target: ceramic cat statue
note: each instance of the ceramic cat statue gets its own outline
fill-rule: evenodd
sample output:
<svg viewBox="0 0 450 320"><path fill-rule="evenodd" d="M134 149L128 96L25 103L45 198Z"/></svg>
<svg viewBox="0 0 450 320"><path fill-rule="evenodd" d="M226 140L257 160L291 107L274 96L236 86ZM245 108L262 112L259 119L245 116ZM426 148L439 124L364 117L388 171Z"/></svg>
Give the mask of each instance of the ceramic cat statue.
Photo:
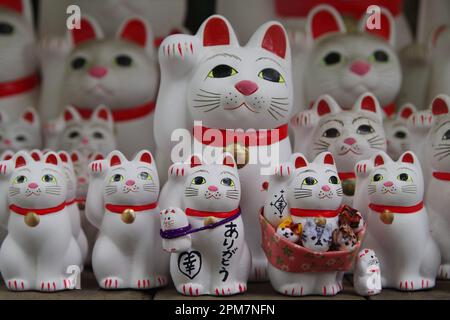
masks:
<svg viewBox="0 0 450 320"><path fill-rule="evenodd" d="M407 123L408 118L416 112L415 106L409 103L407 103L401 107L397 113L388 117L384 119L383 124L386 137L387 147L387 152L390 157L397 160L399 156L406 151L411 150L411 145L413 140L411 140L411 135L408 128Z"/></svg>
<svg viewBox="0 0 450 320"><path fill-rule="evenodd" d="M84 15L81 21L81 28L69 31L67 37L68 44L62 43L53 50L68 50L64 46L69 46L67 57L62 53L65 63L65 69L59 77L60 89L50 88L42 94L52 94L59 91L63 93L58 105L54 105L50 103L41 105L41 111L46 119L55 120L62 111L61 106L72 105L77 109L83 118L88 118L99 105L106 105L111 111L117 130L117 147L130 157L136 152L144 148L150 149L154 148L153 135L153 111L155 106L154 102L158 85L159 75L153 45L153 39L151 30L147 22L143 18L133 17L123 22L115 37L105 37L95 21Z"/></svg>
<svg viewBox="0 0 450 320"><path fill-rule="evenodd" d="M29 105L36 108L39 88L39 84L37 56L35 45L35 38L33 26L33 20L32 5L30 0L2 0L0 3L0 19L2 27L0 31L0 53L1 57L0 66L0 110L8 115L12 120L16 120Z"/></svg>
<svg viewBox="0 0 450 320"><path fill-rule="evenodd" d="M168 252L181 252L190 249L192 244L192 240L190 235L186 232L191 229L188 218L184 212L184 211L179 208L169 208L160 212L161 218L161 231L165 233L162 237L162 241L163 249ZM177 237L171 237L173 233ZM181 230L181 234L177 234L180 232ZM186 233L185 235L182 233Z"/></svg>
<svg viewBox="0 0 450 320"><path fill-rule="evenodd" d="M431 222L431 232L439 247L442 259L438 277L444 279L450 279L450 236L448 231L450 227L450 215L448 214L450 202L450 163L449 159L450 153L450 97L446 95L439 95L433 100L431 108L432 113L436 120L430 131L425 143L427 152L430 158L430 176L425 198Z"/></svg>
<svg viewBox="0 0 450 320"><path fill-rule="evenodd" d="M191 296L206 295L227 296L241 293L246 291L248 278L251 266L251 258L249 249L246 243L243 220L239 206L241 198L241 187L237 165L230 154L225 153L220 163L209 164L203 163L199 156L192 156L189 164L178 163L171 166L169 170L169 182L179 187L183 192L174 191L169 195L174 206L161 213L161 222L163 226L161 233L162 239L178 241L171 255L170 270L177 291L182 294ZM173 227L168 227L168 222L175 219ZM191 239L185 239L186 234ZM181 227L174 229L177 224ZM189 223L186 227L186 218Z"/></svg>
<svg viewBox="0 0 450 320"><path fill-rule="evenodd" d="M430 71L428 87L428 101L430 101L440 94L450 95L450 78L449 74L450 68L450 30L449 26L442 25L437 27L430 37L431 41L430 42Z"/></svg>
<svg viewBox="0 0 450 320"><path fill-rule="evenodd" d="M368 202L365 204L368 209L366 220L368 227L365 242L365 246L374 250L379 260L381 269L382 287L406 291L422 290L434 287L441 258L437 244L431 235L427 208L424 204L424 185L421 167L418 159L412 152L406 151L395 163L385 152L378 152L372 158L373 169L365 172L358 172L358 179L368 177L369 181L366 189Z"/></svg>
<svg viewBox="0 0 450 320"><path fill-rule="evenodd" d="M171 142L171 137L174 130L183 128L193 132L194 150L208 149L216 155L227 151L232 152L237 162L243 191L241 204L242 218L246 227L246 235L253 259L250 280L266 280L266 259L260 245L261 241L259 229L255 228L258 223L258 213L265 197L265 191L262 186L266 179L262 172L262 167L269 169L274 162L288 161L291 151L287 127L293 103L293 93L291 75L291 60L289 43L284 29L278 22L269 22L260 27L246 45L241 47L231 26L225 18L216 15L208 18L202 25L195 36L176 35L168 36L160 46L159 57L162 76L155 114L155 137L158 149L158 161L161 166L160 172L166 172L170 161L178 162L186 159L170 159L172 147L177 146L178 142ZM208 138L210 134L218 137L213 141ZM274 155L269 159L263 159L262 155ZM170 207L170 203L161 203L162 207Z"/></svg>
<svg viewBox="0 0 450 320"><path fill-rule="evenodd" d="M359 252L356 262L355 269L353 276L353 283L356 293L362 296L369 296L376 295L380 293L382 288L381 280L381 276L380 263L374 251L370 249L364 249Z"/></svg>
<svg viewBox="0 0 450 320"><path fill-rule="evenodd" d="M22 291L33 290L51 292L76 288L73 277L66 273L67 269L76 267L81 268L82 259L80 249L72 233L70 214L66 206L67 182L61 160L56 153L50 152L44 155L41 161L35 161L33 157L24 150L15 154L12 159L2 162L1 179L2 189L8 185L8 193L2 193L1 205L2 221L7 221L8 234L0 249L0 270L8 289L15 291Z"/></svg>
<svg viewBox="0 0 450 320"><path fill-rule="evenodd" d="M100 230L92 254L92 267L99 286L104 289L119 289L130 288L140 290L149 289L164 286L168 283L169 255L163 251L159 231L159 210L158 206L159 184L158 175L153 157L149 151L142 150L130 161L120 151L113 151L103 160L92 161L89 165L90 170L89 185L85 209L88 220Z"/></svg>
<svg viewBox="0 0 450 320"><path fill-rule="evenodd" d="M352 109L344 111L337 102L329 95L322 96L317 100L312 109L299 113L292 121L295 134L295 150L301 152L312 158L325 151L331 152L336 162L336 166L343 186L345 204L352 204L355 187L355 181L354 166L358 161L370 158L372 154L380 150L386 150L386 140L383 125L383 114L377 99L372 93L364 93L357 99Z"/></svg>
<svg viewBox="0 0 450 320"><path fill-rule="evenodd" d="M350 109L359 96L368 91L372 92L379 101L382 107L390 114L395 108L393 103L400 89L401 83L401 69L398 57L394 48L395 40L395 25L392 15L387 9L381 8L380 17L380 28L369 29L366 24L367 18L366 16L361 19L358 32L347 32L344 22L338 11L329 5L322 4L317 6L309 12L306 25L306 32L313 43L313 47L307 59L304 82L306 86L305 93L308 104L312 104L323 94L330 94L343 109Z"/></svg>
<svg viewBox="0 0 450 320"><path fill-rule="evenodd" d="M334 159L330 152L322 152L310 163L305 156L299 153L294 154L290 162L282 164L276 171L269 183L268 195L263 211L264 217L271 225L275 227L288 217L292 218L292 223L303 225L303 246L316 252L327 252L331 245L332 234L338 227L339 211L343 197L342 187L338 175ZM278 292L286 295L299 296L316 294L321 295L336 295L342 288L343 272L334 271L320 272L311 272L309 263L301 263L297 266L278 266L269 262L268 271L270 281L274 289Z"/></svg>
<svg viewBox="0 0 450 320"><path fill-rule="evenodd" d="M29 150L42 147L41 127L39 115L34 108L26 108L18 119L11 119L7 112L3 111L0 111L0 152L7 150L19 151L22 150Z"/></svg>
<svg viewBox="0 0 450 320"><path fill-rule="evenodd" d="M7 221L4 221L0 220L0 244L2 243L5 238L7 234ZM9 160L14 156L15 152L10 150L6 150L1 154L0 158L0 162L3 162ZM6 184L1 187L0 192L5 195L8 191L8 184L7 186ZM3 217L0 218L1 219L3 219Z"/></svg>

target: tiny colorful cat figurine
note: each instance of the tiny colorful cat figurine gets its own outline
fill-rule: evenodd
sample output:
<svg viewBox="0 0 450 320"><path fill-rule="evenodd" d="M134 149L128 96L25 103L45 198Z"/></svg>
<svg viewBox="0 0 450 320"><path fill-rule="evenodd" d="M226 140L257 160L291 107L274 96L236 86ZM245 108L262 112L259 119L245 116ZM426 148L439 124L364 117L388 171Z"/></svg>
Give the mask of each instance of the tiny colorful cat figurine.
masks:
<svg viewBox="0 0 450 320"><path fill-rule="evenodd" d="M421 167L418 159L412 152L407 151L395 162L384 152L376 153L371 160L373 168L365 172L358 172L358 179L368 177L368 183L366 191L368 195L367 211L367 234L365 240L365 246L374 250L379 260L382 273L382 287L406 291L420 290L434 287L440 261L440 254L436 243L431 235L427 209L423 202L424 192L424 185Z"/></svg>
<svg viewBox="0 0 450 320"><path fill-rule="evenodd" d="M158 175L153 157L149 151L141 150L130 162L120 151L113 151L103 160L96 160L89 164L90 171L89 186L86 203L86 216L91 223L100 230L92 253L92 267L99 286L104 289L149 289L164 286L168 283L169 255L163 251L159 231L159 210L158 206L159 184Z"/></svg>
<svg viewBox="0 0 450 320"><path fill-rule="evenodd" d="M342 182L344 194L344 203L351 205L355 191L355 181L354 166L358 161L370 158L372 154L380 150L384 151L386 147L386 141L383 126L383 113L375 96L370 93L363 93L356 101L352 109L344 111L330 95L320 96L311 110L300 112L293 120L295 136L295 151L304 151L307 156L314 157L320 153L326 151L332 152L339 173L339 177Z"/></svg>
<svg viewBox="0 0 450 320"><path fill-rule="evenodd" d="M450 203L450 108L450 97L446 95L438 95L433 101L431 105L431 110L435 120L434 124L430 130L425 143L425 151L429 156L430 162L430 176L425 198L431 222L431 231L440 249L442 259L438 277L442 279L450 279L450 217L449 213Z"/></svg>
<svg viewBox="0 0 450 320"><path fill-rule="evenodd" d="M386 134L387 149L386 151L391 158L396 159L402 154L407 151L411 150L411 146L412 142L410 132L407 125L408 118L412 115L417 111L414 105L408 103L403 105L397 113L385 118L383 122L385 134Z"/></svg>
<svg viewBox="0 0 450 320"><path fill-rule="evenodd" d="M192 242L191 237L187 232L191 227L188 219L184 211L179 208L169 208L160 212L161 218L161 231L163 232L162 241L163 249L168 252L181 252L187 250L191 247Z"/></svg>
<svg viewBox="0 0 450 320"><path fill-rule="evenodd" d="M68 273L71 269L81 268L82 262L81 251L72 233L70 214L66 205L67 181L61 161L56 153L50 152L42 156L42 161L37 161L24 150L15 154L12 159L2 162L0 181L2 188L7 184L9 192L2 194L1 205L2 221L7 221L8 234L0 250L0 270L9 290L18 291L33 290L51 292L76 288L73 279ZM35 153L35 157L42 154Z"/></svg>
<svg viewBox="0 0 450 320"><path fill-rule="evenodd" d="M380 263L374 251L370 249L364 249L359 252L356 262L353 277L353 283L356 293L362 296L369 296L376 295L380 293L382 289L381 276Z"/></svg>
<svg viewBox="0 0 450 320"><path fill-rule="evenodd" d="M177 291L182 294L191 296L206 295L227 296L241 293L246 291L251 264L250 252L245 240L244 226L239 205L241 198L241 186L237 166L231 154L225 153L221 161L216 163L210 164L203 163L198 156L192 156L189 164L179 163L172 165L169 171L169 182L171 186L178 186L169 194L164 195L172 200L173 206L168 209L169 215L177 217L177 224L182 224L177 233L173 230L160 232L164 239L173 239L186 234L184 220L186 216L191 228L187 231L191 238L185 245L171 254L171 275ZM161 220L167 222L165 214L161 214Z"/></svg>
<svg viewBox="0 0 450 320"><path fill-rule="evenodd" d="M42 147L41 128L39 116L37 112L34 108L26 108L18 119L11 119L6 111L0 111L0 152L7 150L11 150L17 152L21 150L29 150Z"/></svg>
<svg viewBox="0 0 450 320"><path fill-rule="evenodd" d="M308 162L306 157L299 153L294 154L290 163L283 164L278 168L269 183L268 196L264 208L264 216L271 225L275 227L286 218L290 216L295 224L301 223L303 227L303 245L317 252L327 251L332 243L332 232L338 228L339 211L343 197L342 188L333 156L328 152L322 152L312 162ZM270 282L276 291L286 295L298 296L315 294L324 295L336 295L342 288L343 272L334 271L322 272L308 272L308 268L302 272L289 272L269 263L268 270Z"/></svg>

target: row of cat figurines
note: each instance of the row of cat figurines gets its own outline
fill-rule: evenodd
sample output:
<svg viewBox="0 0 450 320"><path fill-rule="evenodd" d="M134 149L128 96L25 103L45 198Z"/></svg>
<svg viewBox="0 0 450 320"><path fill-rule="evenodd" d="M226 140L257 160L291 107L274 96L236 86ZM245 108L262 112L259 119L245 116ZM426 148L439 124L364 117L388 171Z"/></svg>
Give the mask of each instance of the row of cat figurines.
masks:
<svg viewBox="0 0 450 320"><path fill-rule="evenodd" d="M89 257L99 286L105 289L148 289L167 285L170 275L178 292L187 295L229 295L245 292L252 268L252 253L246 235L258 227L245 225L245 215L258 219L260 212L240 212L246 188L241 182L237 164L231 154L225 153L215 163L205 164L199 156L192 156L188 162L171 165L169 179L161 191L155 161L150 151L141 151L130 161L119 151L112 151L106 158L93 161L88 166L90 178L84 213L88 221L97 229L92 254L88 253L87 239L80 225L80 213L74 199L76 181L70 156L65 152L20 151L0 163L2 196L1 223L8 231L0 249L0 270L8 288L15 291L34 290L50 292L75 288L78 275L68 274L68 270L81 269ZM355 271L355 288L358 293L367 295L379 292L379 286L407 290L432 289L437 276L448 279L448 264L445 260L449 243L445 211L434 212L427 194L424 202L424 184L419 160L414 153L407 151L396 162L379 150L371 158L356 164L359 210L368 224L364 245L374 250L363 250L358 256ZM264 217L275 227L295 209L306 210L314 219L323 211L336 211L343 199L342 188L333 154L324 151L311 162L299 152L274 170L260 207L264 207ZM306 272L297 273L287 272L269 263L267 274L275 290L286 295L335 295L342 289L343 270L322 273ZM322 217L335 228L335 217ZM310 231L311 241L323 236ZM273 205L275 197L283 206Z"/></svg>

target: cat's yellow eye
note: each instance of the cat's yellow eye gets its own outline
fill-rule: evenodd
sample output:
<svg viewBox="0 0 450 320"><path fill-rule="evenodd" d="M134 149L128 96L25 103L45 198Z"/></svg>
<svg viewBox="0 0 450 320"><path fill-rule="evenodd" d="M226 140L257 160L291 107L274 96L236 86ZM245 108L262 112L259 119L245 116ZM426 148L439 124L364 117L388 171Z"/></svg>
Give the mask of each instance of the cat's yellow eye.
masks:
<svg viewBox="0 0 450 320"><path fill-rule="evenodd" d="M224 178L221 180L221 184L229 187L233 187L235 186L234 181L230 178Z"/></svg>
<svg viewBox="0 0 450 320"><path fill-rule="evenodd" d="M258 77L259 77L265 80L278 83L285 83L285 79L284 78L277 70L270 68L266 68L259 72Z"/></svg>
<svg viewBox="0 0 450 320"><path fill-rule="evenodd" d="M27 182L27 178L25 176L21 175L19 176L17 176L13 181L14 184L21 184Z"/></svg>
<svg viewBox="0 0 450 320"><path fill-rule="evenodd" d="M152 181L153 180L151 175L147 172L143 172L139 173L139 178L142 180Z"/></svg>
<svg viewBox="0 0 450 320"><path fill-rule="evenodd" d="M53 183L55 184L57 182L56 177L50 174L46 174L42 176L41 180L46 183Z"/></svg>
<svg viewBox="0 0 450 320"><path fill-rule="evenodd" d="M383 180L384 176L383 178L383 175L379 174L375 174L372 178L371 180L374 182L378 182Z"/></svg>
<svg viewBox="0 0 450 320"><path fill-rule="evenodd" d="M228 65L222 64L215 67L208 73L207 77L212 78L223 78L232 76L238 73L235 69Z"/></svg>
<svg viewBox="0 0 450 320"><path fill-rule="evenodd" d="M197 185L201 185L206 183L206 179L205 178L201 176L199 176L195 177L192 181L191 184Z"/></svg>
<svg viewBox="0 0 450 320"><path fill-rule="evenodd" d="M119 182L124 180L124 176L120 174L115 174L110 178L110 182Z"/></svg>
<svg viewBox="0 0 450 320"><path fill-rule="evenodd" d="M398 180L406 182L412 182L412 178L409 174L405 173L402 173L397 176L397 178Z"/></svg>
<svg viewBox="0 0 450 320"><path fill-rule="evenodd" d="M302 185L314 185L318 183L317 179L316 179L312 177L307 177L303 180Z"/></svg>

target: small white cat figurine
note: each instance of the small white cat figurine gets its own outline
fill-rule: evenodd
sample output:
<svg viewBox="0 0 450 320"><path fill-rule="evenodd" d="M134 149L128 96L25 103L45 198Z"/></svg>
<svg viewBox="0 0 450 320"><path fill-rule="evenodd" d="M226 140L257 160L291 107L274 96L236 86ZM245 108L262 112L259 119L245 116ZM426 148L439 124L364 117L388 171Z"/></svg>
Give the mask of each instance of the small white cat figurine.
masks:
<svg viewBox="0 0 450 320"><path fill-rule="evenodd" d="M356 293L362 296L369 296L376 295L380 293L382 289L381 276L380 263L374 251L370 249L362 249L358 254L355 266L353 277L353 283Z"/></svg>
<svg viewBox="0 0 450 320"><path fill-rule="evenodd" d="M100 230L92 253L92 267L99 286L104 289L149 289L163 286L167 284L169 267L169 255L163 251L159 234L159 210L158 206L159 184L158 175L153 157L149 151L141 150L130 162L120 151L113 151L103 160L93 161L90 165L90 180L86 203L86 215L90 222Z"/></svg>
<svg viewBox="0 0 450 320"><path fill-rule="evenodd" d="M184 212L192 229L190 234L192 242L190 246L172 253L170 266L171 274L177 291L182 294L191 296L206 295L224 296L238 294L246 291L251 264L250 252L245 240L244 227L239 206L241 195L241 186L237 166L234 160L230 154L225 153L220 164L203 164L198 156L192 156L190 164L176 163L169 170L169 181L179 186L168 195L173 205L167 210L178 210ZM161 235L170 238L171 233ZM182 230L178 229L183 236Z"/></svg>
<svg viewBox="0 0 450 320"><path fill-rule="evenodd" d="M189 221L184 211L179 208L169 208L160 212L161 218L161 230L167 234L173 233L171 234L177 233L177 237L173 238L170 237L166 238L163 237L162 241L163 249L168 252L179 252L187 250L191 247L191 237L189 234L183 235L179 235L179 231L188 231L191 227ZM176 232L172 232L169 230L176 230Z"/></svg>
<svg viewBox="0 0 450 320"><path fill-rule="evenodd" d="M410 133L408 128L407 123L408 118L416 112L416 108L412 104L408 103L402 106L397 113L386 118L385 118L383 123L386 136L387 146L387 152L390 157L397 160L399 156L406 151L411 150L411 146L412 142Z"/></svg>
<svg viewBox="0 0 450 320"><path fill-rule="evenodd" d="M0 163L1 171L0 182L2 186L8 185L9 191L1 196L1 213L8 219L8 234L0 250L0 270L9 290L20 291L34 290L51 292L75 288L75 284L66 272L69 266L81 268L82 261L80 249L72 233L70 214L66 206L67 181L61 161L56 153L50 152L44 155L41 161L35 161L32 156L23 150L15 154L12 159Z"/></svg>
<svg viewBox="0 0 450 320"><path fill-rule="evenodd" d="M371 160L373 168L363 173L358 171L358 179L368 177L368 183L366 191L368 195L368 201L365 205L368 211L366 219L368 226L365 241L365 246L374 250L379 260L382 271L382 287L408 291L427 289L435 286L435 281L440 262L440 254L436 243L431 235L427 209L423 202L424 194L424 185L421 167L418 159L412 152L407 151L395 162L384 152L376 153Z"/></svg>
<svg viewBox="0 0 450 320"><path fill-rule="evenodd" d="M313 250L326 251L331 244L332 232L338 228L339 210L343 196L341 184L332 154L328 152L322 152L312 162L308 162L305 156L299 153L293 154L291 163L284 163L278 168L269 183L268 196L264 208L264 216L274 228L290 216L295 224L301 223L306 230L303 234L309 237L302 242ZM342 289L343 272L289 272L279 269L269 263L268 272L270 281L274 289L282 294L299 296L316 294L321 295L335 295ZM319 230L315 229L320 224Z"/></svg>
<svg viewBox="0 0 450 320"><path fill-rule="evenodd" d="M6 111L0 111L0 152L7 150L19 151L22 150L29 150L42 147L41 128L39 116L37 112L34 108L26 108L18 119L11 119Z"/></svg>

